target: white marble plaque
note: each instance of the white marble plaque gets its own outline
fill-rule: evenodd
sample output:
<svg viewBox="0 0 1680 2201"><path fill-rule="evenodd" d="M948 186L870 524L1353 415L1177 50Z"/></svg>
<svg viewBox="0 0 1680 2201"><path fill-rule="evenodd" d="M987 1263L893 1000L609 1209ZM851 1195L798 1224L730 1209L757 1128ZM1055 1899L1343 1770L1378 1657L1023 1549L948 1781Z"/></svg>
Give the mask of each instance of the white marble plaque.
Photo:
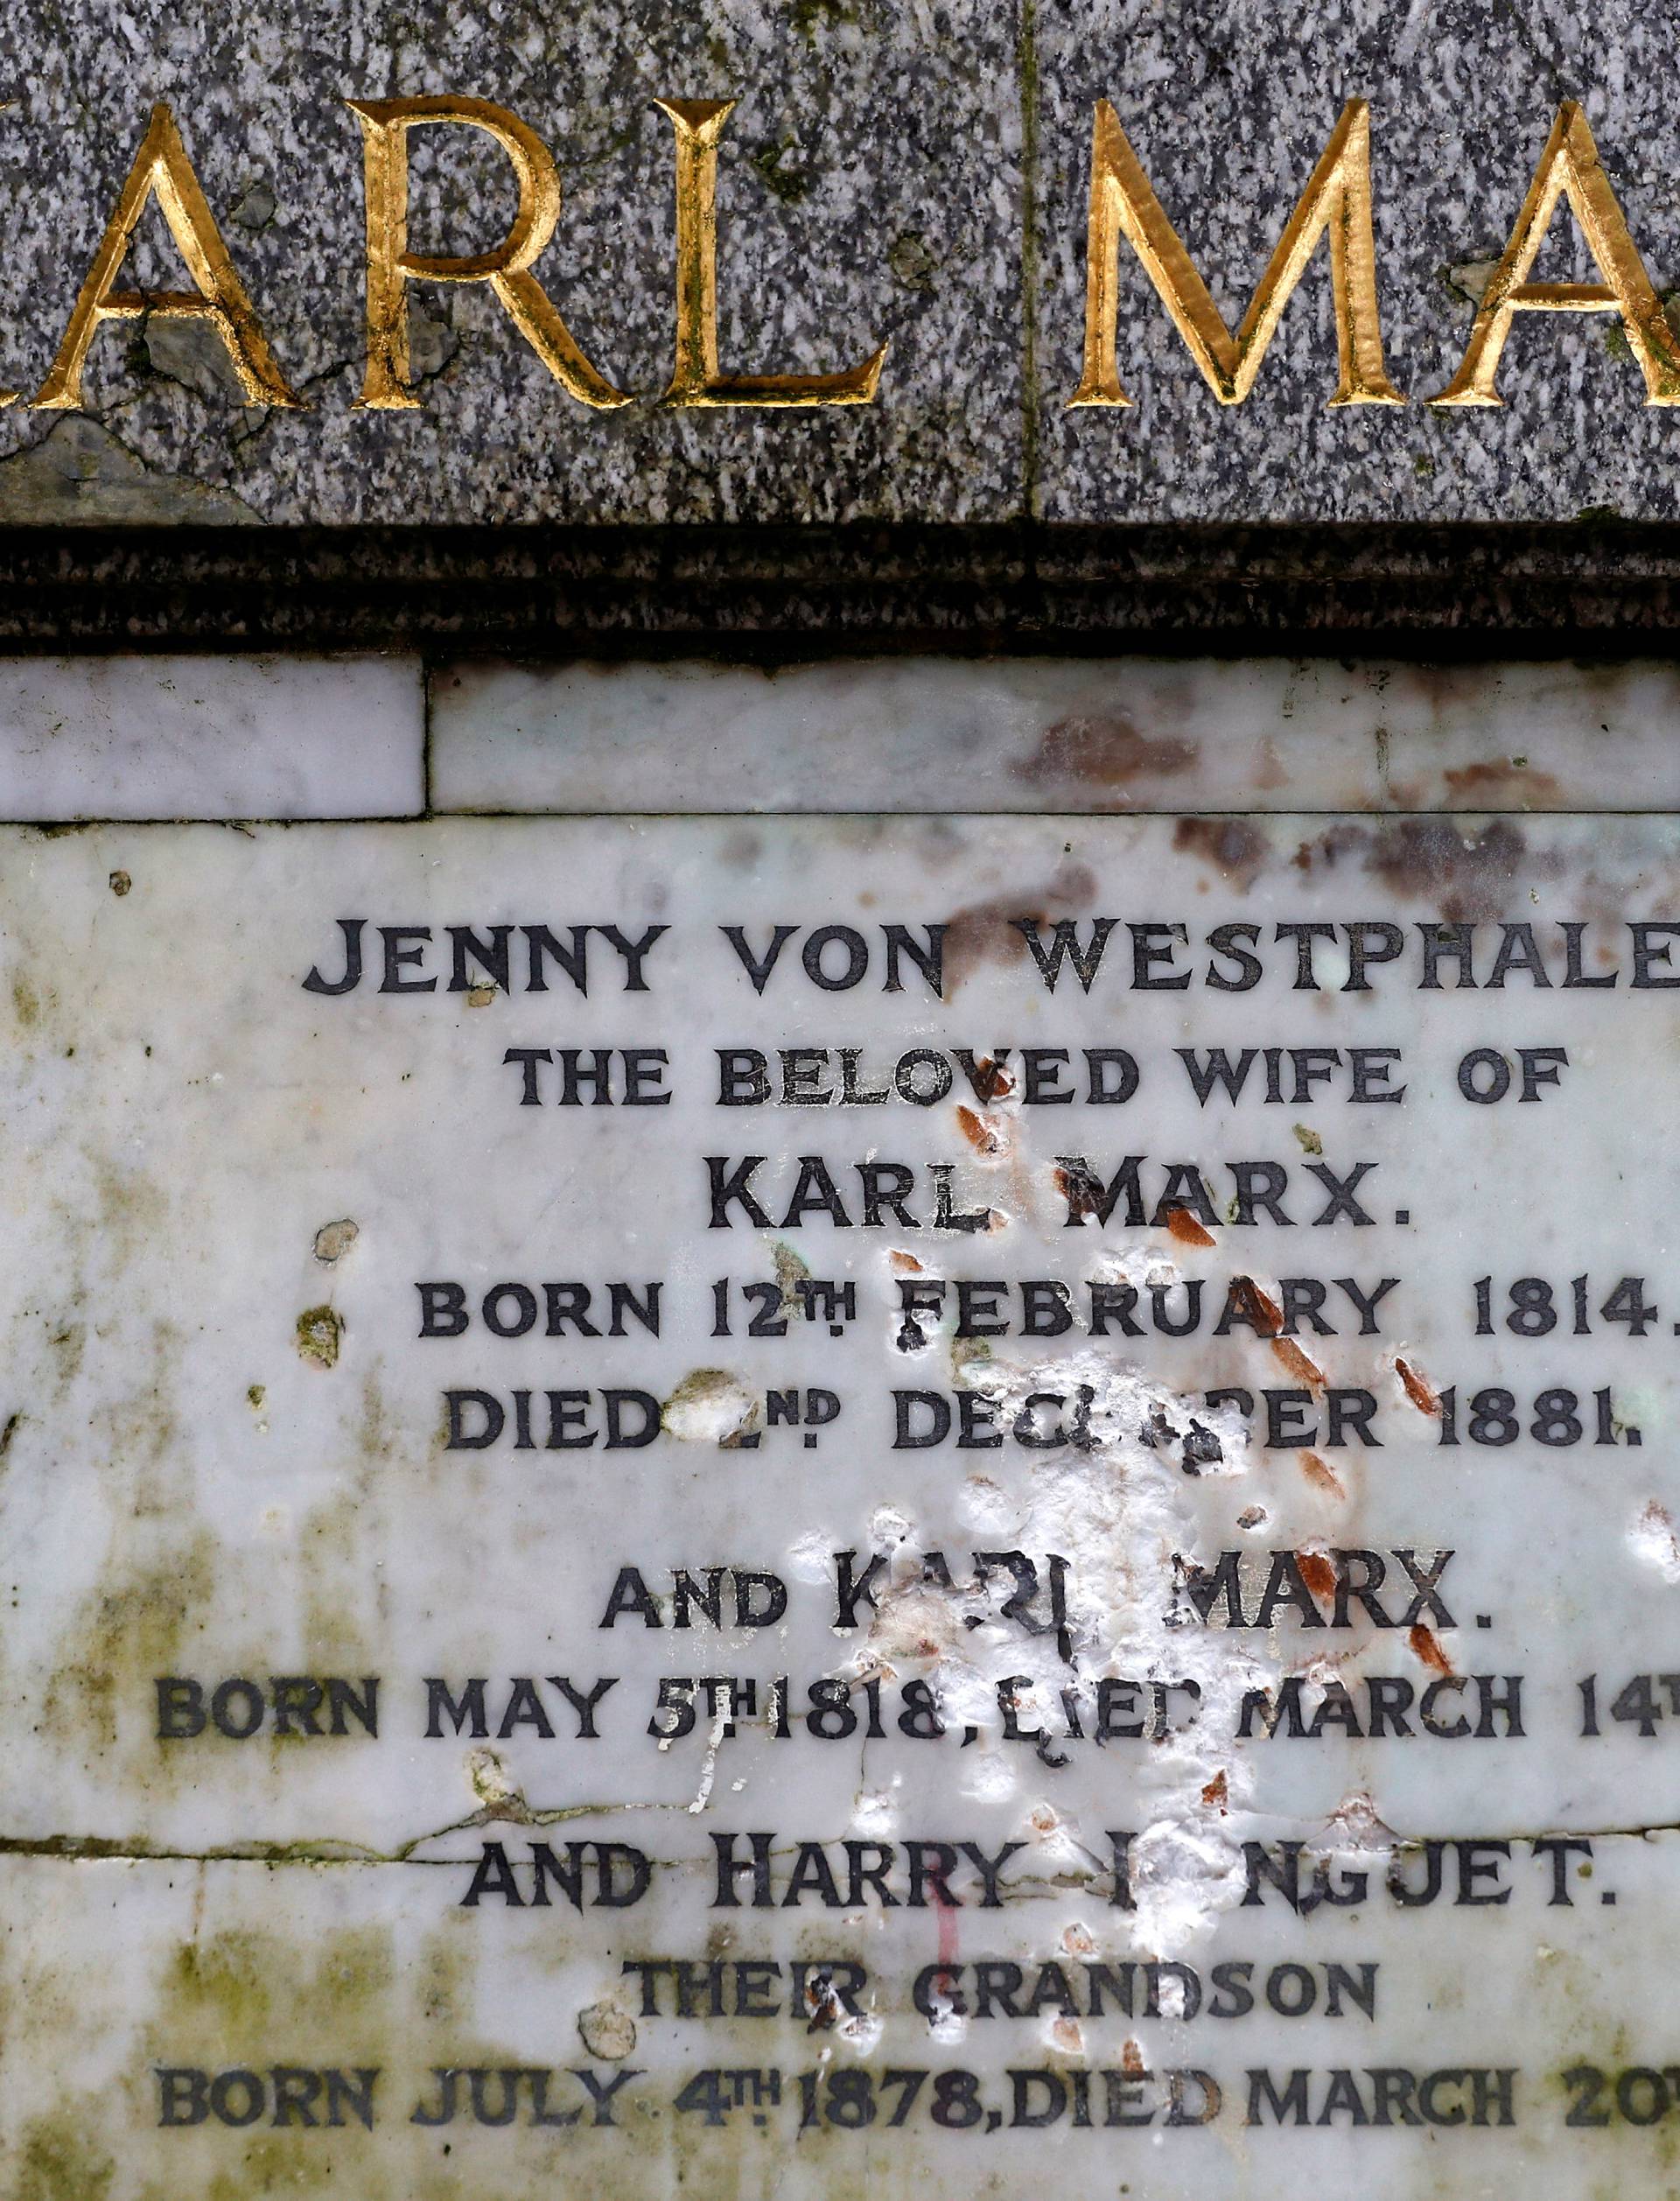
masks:
<svg viewBox="0 0 1680 2201"><path fill-rule="evenodd" d="M0 1276L0 2190L24 2201L302 2195L443 2201L582 2192L822 2201L928 2192L1229 2201L1339 2188L1390 2201L1667 2193L1680 2176L1680 2008L1669 1988L1680 1875L1679 1256L1672 1098L1680 1056L1680 832L1662 816L543 818L0 829L5 1248Z"/></svg>

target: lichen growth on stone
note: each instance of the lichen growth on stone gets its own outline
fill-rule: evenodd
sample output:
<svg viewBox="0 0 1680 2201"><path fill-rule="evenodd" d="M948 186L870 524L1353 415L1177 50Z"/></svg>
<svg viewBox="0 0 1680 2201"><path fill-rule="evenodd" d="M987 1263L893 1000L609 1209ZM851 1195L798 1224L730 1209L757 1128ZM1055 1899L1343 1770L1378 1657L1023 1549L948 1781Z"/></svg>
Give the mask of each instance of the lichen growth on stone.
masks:
<svg viewBox="0 0 1680 2201"><path fill-rule="evenodd" d="M344 1325L341 1316L329 1305L324 1304L304 1311L298 1318L295 1328L297 1349L303 1359L328 1370L337 1364Z"/></svg>

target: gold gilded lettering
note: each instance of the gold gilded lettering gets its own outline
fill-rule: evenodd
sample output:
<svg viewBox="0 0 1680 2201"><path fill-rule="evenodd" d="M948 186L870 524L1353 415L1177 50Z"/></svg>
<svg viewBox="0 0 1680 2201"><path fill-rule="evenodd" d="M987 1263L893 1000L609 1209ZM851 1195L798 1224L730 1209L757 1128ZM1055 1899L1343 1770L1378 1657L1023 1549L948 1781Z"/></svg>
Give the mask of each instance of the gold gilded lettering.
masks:
<svg viewBox="0 0 1680 2201"><path fill-rule="evenodd" d="M720 371L718 344L716 254L718 141L734 102L655 101L670 119L676 133L676 352L673 375L663 400L673 406L710 407L738 405L789 407L869 403L874 399L887 346L884 344L866 360L844 371L824 375L755 376L724 375Z"/></svg>
<svg viewBox="0 0 1680 2201"><path fill-rule="evenodd" d="M1448 387L1427 402L1437 408L1500 406L1494 379L1516 312L1618 312L1646 383L1648 405L1680 403L1680 350L1606 174L1582 108L1572 100L1561 105L1511 237L1483 293L1463 362ZM1566 199L1604 282L1600 284L1530 283L1526 279L1542 246L1560 198Z"/></svg>
<svg viewBox="0 0 1680 2201"><path fill-rule="evenodd" d="M32 403L36 409L76 409L83 403L82 377L88 352L103 322L116 319L155 318L206 320L220 338L248 403L290 409L302 404L280 370L232 262L197 179L169 105L159 102L151 110L150 124L76 302L57 357ZM155 198L196 287L192 292L118 291L113 287L149 201Z"/></svg>
<svg viewBox="0 0 1680 2201"><path fill-rule="evenodd" d="M486 282L546 368L579 403L603 410L632 402L590 363L530 269L554 233L561 206L561 183L552 158L536 133L506 109L472 95L436 95L390 101L348 100L363 130L367 235L367 360L360 409L415 410L421 403L412 393L406 285L411 278L441 282ZM409 194L408 131L420 123L453 124L483 130L503 149L514 172L519 198L512 223L500 244L473 256L424 256L407 250Z"/></svg>
<svg viewBox="0 0 1680 2201"><path fill-rule="evenodd" d="M1238 404L1248 396L1289 298L1304 273L1320 237L1327 232L1340 376L1331 405L1405 403L1385 375L1376 290L1370 175L1370 114L1365 100L1349 100L1274 252L1239 328L1234 337L1148 181L1109 101L1098 102L1095 123L1088 232L1087 298L1083 372L1071 407L1128 405L1116 366L1119 243L1123 236L1142 263L1201 372L1222 404Z"/></svg>

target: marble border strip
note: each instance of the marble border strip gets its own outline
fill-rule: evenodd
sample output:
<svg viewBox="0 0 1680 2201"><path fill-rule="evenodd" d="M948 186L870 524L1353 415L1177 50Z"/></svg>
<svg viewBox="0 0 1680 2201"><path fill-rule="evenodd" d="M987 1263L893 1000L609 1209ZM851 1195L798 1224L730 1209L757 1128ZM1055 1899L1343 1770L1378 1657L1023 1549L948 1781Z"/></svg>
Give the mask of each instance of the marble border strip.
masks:
<svg viewBox="0 0 1680 2201"><path fill-rule="evenodd" d="M1169 815L1224 826L1216 853L1241 871L1244 817L1268 814L1445 816L1680 813L1680 664L1660 658L1432 662L1370 657L901 655L757 665L705 659L438 660L417 651L379 656L219 654L0 656L0 822L332 820L480 815Z"/></svg>
<svg viewBox="0 0 1680 2201"><path fill-rule="evenodd" d="M417 657L87 656L0 659L0 817L9 822L63 822L93 818L192 820L386 818L420 815L425 805L424 675Z"/></svg>
<svg viewBox="0 0 1680 2201"><path fill-rule="evenodd" d="M430 752L432 807L444 812L1171 814L1664 811L1680 809L1680 667L1660 662L1427 665L1372 660L1107 657L960 659L909 655L769 668L668 660L665 663L444 664L430 676Z"/></svg>

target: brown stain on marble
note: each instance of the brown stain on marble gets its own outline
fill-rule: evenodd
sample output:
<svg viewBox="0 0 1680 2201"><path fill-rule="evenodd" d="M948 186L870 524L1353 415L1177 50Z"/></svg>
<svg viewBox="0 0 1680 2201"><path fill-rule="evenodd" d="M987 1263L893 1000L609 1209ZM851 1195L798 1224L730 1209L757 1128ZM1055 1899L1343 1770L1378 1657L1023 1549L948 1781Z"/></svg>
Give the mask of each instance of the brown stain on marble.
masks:
<svg viewBox="0 0 1680 2201"><path fill-rule="evenodd" d="M1195 857L1216 870L1245 894L1270 859L1270 844L1265 834L1244 818L1230 817L1181 817L1174 829L1173 847L1177 852Z"/></svg>
<svg viewBox="0 0 1680 2201"><path fill-rule="evenodd" d="M1059 1165L1054 1170L1054 1181L1058 1191L1068 1203L1069 1219L1082 1223L1096 1215L1101 1202L1101 1188L1093 1177L1083 1172L1076 1172Z"/></svg>
<svg viewBox="0 0 1680 2201"><path fill-rule="evenodd" d="M1321 1391L1326 1383L1323 1372L1294 1339L1282 1335L1283 1318L1281 1307L1250 1276L1233 1278L1232 1294L1249 1314L1281 1366L1299 1384L1313 1391Z"/></svg>
<svg viewBox="0 0 1680 2201"><path fill-rule="evenodd" d="M1410 1649L1422 1663L1440 1675L1451 1675L1454 1671L1441 1644L1428 1627L1420 1623L1412 1626L1409 1632L1408 1639Z"/></svg>
<svg viewBox="0 0 1680 2201"><path fill-rule="evenodd" d="M1438 1416L1440 1410L1438 1397L1424 1376L1403 1357L1396 1356L1394 1365L1396 1374L1408 1398L1419 1412L1430 1416Z"/></svg>
<svg viewBox="0 0 1680 2201"><path fill-rule="evenodd" d="M1508 820L1497 819L1468 834L1446 820L1405 819L1374 833L1366 867L1396 893L1425 894L1438 901L1444 916L1450 922L1496 917L1504 908L1530 854L1524 834Z"/></svg>
<svg viewBox="0 0 1680 2201"><path fill-rule="evenodd" d="M1174 1238L1186 1244L1201 1247L1211 1247L1216 1244L1215 1237L1183 1207L1174 1207L1168 1210L1166 1216L1166 1229Z"/></svg>
<svg viewBox="0 0 1680 2201"><path fill-rule="evenodd" d="M1558 808L1564 797L1561 784L1553 775L1509 759L1475 763L1444 772L1446 792L1455 805L1469 808L1500 806L1547 810Z"/></svg>
<svg viewBox="0 0 1680 2201"><path fill-rule="evenodd" d="M974 1081L979 1099L988 1104L1005 1096L1013 1090L1014 1080L1007 1069L990 1056L981 1056L976 1060L976 1074Z"/></svg>
<svg viewBox="0 0 1680 2201"><path fill-rule="evenodd" d="M956 1111L958 1125L963 1136L982 1157L992 1157L1001 1152L1003 1144L994 1129L975 1111L963 1104L957 1104Z"/></svg>
<svg viewBox="0 0 1680 2201"><path fill-rule="evenodd" d="M1251 1319L1262 1335L1269 1340L1275 1339L1281 1331L1283 1318L1281 1307L1250 1275L1238 1275L1232 1279L1232 1295Z"/></svg>
<svg viewBox="0 0 1680 2201"><path fill-rule="evenodd" d="M1177 775L1192 769L1199 757L1198 747L1179 737L1146 735L1123 711L1098 715L1069 715L1044 728L1033 755L1011 762L1011 776L1031 786L1060 786L1071 782L1088 789L1114 791L1141 777Z"/></svg>
<svg viewBox="0 0 1680 2201"><path fill-rule="evenodd" d="M1312 1391L1322 1391L1326 1384L1325 1374L1293 1339L1277 1336L1270 1341L1272 1353L1282 1367L1298 1383Z"/></svg>
<svg viewBox="0 0 1680 2201"><path fill-rule="evenodd" d="M1334 1470L1317 1454L1309 1450L1302 1453L1300 1461L1302 1471L1308 1482L1324 1493L1339 1500L1345 1498L1345 1490Z"/></svg>
<svg viewBox="0 0 1680 2201"><path fill-rule="evenodd" d="M948 920L943 945L943 972L947 1000L953 997L965 978L986 963L1009 966L1031 960L1027 942L1012 921L1029 917L1042 925L1076 916L1089 908L1099 888L1096 874L1084 865L1068 859L1059 866L1047 882L1039 888L1000 895L957 908Z"/></svg>
<svg viewBox="0 0 1680 2201"><path fill-rule="evenodd" d="M1556 851L1532 851L1521 827L1508 817L1494 817L1468 827L1457 818L1409 817L1377 827L1340 821L1298 846L1292 862L1307 876L1357 866L1377 878L1397 896L1431 901L1447 922L1493 920L1516 907L1523 882L1559 876L1564 859Z"/></svg>
<svg viewBox="0 0 1680 2201"><path fill-rule="evenodd" d="M1316 1598L1328 1599L1334 1596L1336 1586L1334 1567L1329 1559L1322 1553L1304 1550L1299 1553L1298 1563L1302 1579Z"/></svg>

